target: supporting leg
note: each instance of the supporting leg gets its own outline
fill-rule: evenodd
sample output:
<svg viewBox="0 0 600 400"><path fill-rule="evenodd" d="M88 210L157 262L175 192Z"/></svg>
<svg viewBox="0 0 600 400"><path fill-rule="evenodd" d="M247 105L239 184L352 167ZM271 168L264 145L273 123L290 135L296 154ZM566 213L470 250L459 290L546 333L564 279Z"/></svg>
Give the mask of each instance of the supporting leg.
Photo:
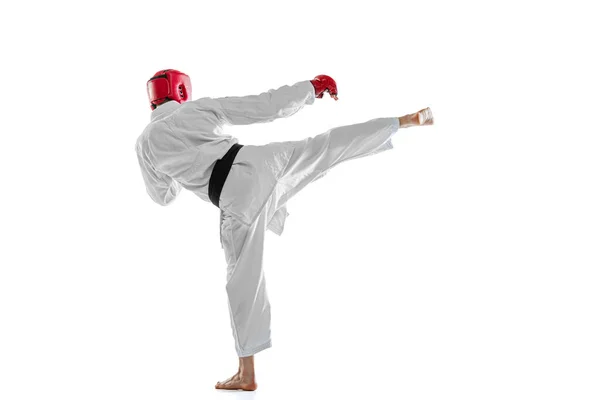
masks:
<svg viewBox="0 0 600 400"><path fill-rule="evenodd" d="M216 389L253 391L257 389L254 370L254 356L239 357L239 366L238 371L234 376L223 382L218 382L215 386Z"/></svg>
<svg viewBox="0 0 600 400"><path fill-rule="evenodd" d="M255 390L257 386L254 371L254 354L271 347L270 324L271 318L270 305L266 289L266 283L262 266L263 258L264 238L266 227L266 209L251 226L246 226L227 213L223 214L221 230L222 241L227 261L227 282L226 287L230 312L230 320L239 362L238 372L228 380L216 384L216 389L247 390Z"/></svg>

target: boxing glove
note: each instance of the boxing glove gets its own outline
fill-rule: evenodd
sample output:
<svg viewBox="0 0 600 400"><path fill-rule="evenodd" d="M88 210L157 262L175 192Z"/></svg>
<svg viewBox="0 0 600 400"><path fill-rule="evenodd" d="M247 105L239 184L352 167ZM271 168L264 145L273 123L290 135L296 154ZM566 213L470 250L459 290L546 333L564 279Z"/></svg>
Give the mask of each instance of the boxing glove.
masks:
<svg viewBox="0 0 600 400"><path fill-rule="evenodd" d="M332 78L326 75L317 75L314 79L310 81L313 85L315 89L315 98L322 98L325 91L329 92L330 96L337 96L338 93L336 83Z"/></svg>

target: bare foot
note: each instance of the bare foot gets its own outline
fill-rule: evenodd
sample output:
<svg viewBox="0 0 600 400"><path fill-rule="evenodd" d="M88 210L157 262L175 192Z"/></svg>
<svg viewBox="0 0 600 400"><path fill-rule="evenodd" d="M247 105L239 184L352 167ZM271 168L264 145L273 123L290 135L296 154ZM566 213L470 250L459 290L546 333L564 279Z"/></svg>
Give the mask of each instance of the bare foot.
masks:
<svg viewBox="0 0 600 400"><path fill-rule="evenodd" d="M239 371L235 375L227 380L222 382L218 382L215 386L216 389L233 390L255 391L257 389L257 385L254 376L250 376L244 375Z"/></svg>
<svg viewBox="0 0 600 400"><path fill-rule="evenodd" d="M417 113L418 117L419 124L422 125L432 125L434 122L433 116L431 111L429 107L422 110L421 110Z"/></svg>
<svg viewBox="0 0 600 400"><path fill-rule="evenodd" d="M415 113L406 115L399 118L401 128L405 128L414 126L418 126L433 125L434 121L432 113L430 108L425 108Z"/></svg>

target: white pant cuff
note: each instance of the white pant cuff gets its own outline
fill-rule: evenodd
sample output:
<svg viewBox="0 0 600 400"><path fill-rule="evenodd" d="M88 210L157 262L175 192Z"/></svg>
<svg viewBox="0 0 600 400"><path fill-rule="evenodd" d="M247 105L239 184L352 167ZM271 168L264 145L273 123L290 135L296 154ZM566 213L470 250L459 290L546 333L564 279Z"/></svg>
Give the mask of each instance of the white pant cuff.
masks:
<svg viewBox="0 0 600 400"><path fill-rule="evenodd" d="M269 339L269 340L261 345L254 347L254 348L242 351L238 351L238 357L246 357L251 356L261 351L269 348L272 346L271 339Z"/></svg>

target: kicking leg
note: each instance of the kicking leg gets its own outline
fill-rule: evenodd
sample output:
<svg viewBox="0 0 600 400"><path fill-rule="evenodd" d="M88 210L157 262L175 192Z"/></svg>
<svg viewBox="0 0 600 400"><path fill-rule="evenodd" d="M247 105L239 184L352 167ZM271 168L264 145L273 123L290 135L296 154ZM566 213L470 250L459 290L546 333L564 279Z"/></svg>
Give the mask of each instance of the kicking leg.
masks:
<svg viewBox="0 0 600 400"><path fill-rule="evenodd" d="M398 129L414 126L433 125L433 117L430 109L426 108L415 113L399 117L379 118L356 124L336 127L314 137L309 137L299 141L289 142L293 149L292 155L278 183L281 194L278 199L278 206L284 204L309 183L321 178L333 167L348 160L360 158L380 153L393 148L391 140Z"/></svg>

